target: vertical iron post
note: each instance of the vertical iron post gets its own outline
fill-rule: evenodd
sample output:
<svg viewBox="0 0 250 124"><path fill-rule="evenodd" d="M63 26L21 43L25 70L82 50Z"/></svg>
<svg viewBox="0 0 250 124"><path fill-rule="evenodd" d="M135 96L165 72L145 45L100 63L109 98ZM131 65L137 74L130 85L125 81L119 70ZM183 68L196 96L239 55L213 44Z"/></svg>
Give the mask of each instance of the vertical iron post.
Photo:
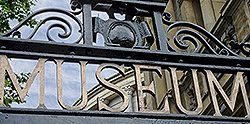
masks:
<svg viewBox="0 0 250 124"><path fill-rule="evenodd" d="M84 33L83 38L84 44L88 46L92 46L93 40L92 24L92 20L91 13L92 8L91 4L85 4L81 5L83 6L83 21Z"/></svg>
<svg viewBox="0 0 250 124"><path fill-rule="evenodd" d="M163 51L169 51L167 47L167 39L168 41L167 37L166 32L163 27L164 25L163 26L162 16L161 12L157 11L153 11L152 20L153 18L154 33L155 31L156 41L157 49Z"/></svg>

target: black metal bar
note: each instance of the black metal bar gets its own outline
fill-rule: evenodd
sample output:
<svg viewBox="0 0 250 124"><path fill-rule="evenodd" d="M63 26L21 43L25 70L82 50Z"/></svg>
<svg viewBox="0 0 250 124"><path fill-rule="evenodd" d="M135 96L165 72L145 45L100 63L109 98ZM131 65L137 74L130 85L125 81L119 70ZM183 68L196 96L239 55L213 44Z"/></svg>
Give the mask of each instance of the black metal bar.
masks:
<svg viewBox="0 0 250 124"><path fill-rule="evenodd" d="M168 0L157 1L145 0L78 0L78 1L83 3L84 4L94 4L94 5L98 3L106 3L110 4L117 3L121 3L133 5L135 7L142 9L149 10L154 11L152 10L157 10L163 12L166 6L166 3L168 3Z"/></svg>
<svg viewBox="0 0 250 124"><path fill-rule="evenodd" d="M163 27L162 15L161 12L158 12L154 11L152 16L154 17L152 17L153 21L154 29L156 37L156 44L159 50L166 51L168 51L167 46L167 37L166 32Z"/></svg>
<svg viewBox="0 0 250 124"><path fill-rule="evenodd" d="M224 117L206 116L201 116L203 115L195 116L185 115L181 114L175 115L176 114L143 113L125 113L117 112L83 111L72 111L60 110L38 109L29 109L21 108L23 109L13 108L0 108L0 123L6 124L10 124L14 122L25 123L30 123L34 122L39 123L43 123L48 122L45 124L52 123L78 123L99 124L97 123L106 124L116 124L122 122L121 124L133 123L138 124L148 124L155 123L153 124L172 123L178 123L182 124L193 123L228 123L249 123L250 121L248 118L230 117L222 116Z"/></svg>
<svg viewBox="0 0 250 124"><path fill-rule="evenodd" d="M77 44L68 44L52 42L28 41L17 39L12 39L0 38L0 53L12 57L22 58L22 57L31 59L40 57L47 58L58 58L74 61L83 60L88 60L94 63L101 63L106 62L126 64L143 64L163 66L175 66L189 68L204 68L226 70L230 70L249 71L250 67L249 62L250 62L250 58L246 57L232 56L215 55L203 54L190 54L171 52L163 52L158 50L156 51L136 49L109 47L86 46Z"/></svg>
<svg viewBox="0 0 250 124"><path fill-rule="evenodd" d="M28 52L22 52L3 50L5 51L0 50L0 54L7 55L10 57L16 58L31 59L45 58L52 59L65 59L65 61L70 61L74 62L81 61L90 61L88 62L93 64L110 63L114 63L127 64L131 65L133 64L150 65L161 66L162 68L173 67L178 67L188 69L192 68L203 69L208 69L223 72L239 71L248 72L250 71L250 68L245 67L227 66L212 65L196 64L188 63L168 62L160 61L140 60L129 59L111 58L100 57L82 56L69 55L51 54L40 53Z"/></svg>
<svg viewBox="0 0 250 124"><path fill-rule="evenodd" d="M93 28L92 24L91 9L92 11L91 7L92 8L91 4L83 4L83 17L84 33L83 37L84 43L84 44L88 46L92 46L93 42L93 35L92 28Z"/></svg>

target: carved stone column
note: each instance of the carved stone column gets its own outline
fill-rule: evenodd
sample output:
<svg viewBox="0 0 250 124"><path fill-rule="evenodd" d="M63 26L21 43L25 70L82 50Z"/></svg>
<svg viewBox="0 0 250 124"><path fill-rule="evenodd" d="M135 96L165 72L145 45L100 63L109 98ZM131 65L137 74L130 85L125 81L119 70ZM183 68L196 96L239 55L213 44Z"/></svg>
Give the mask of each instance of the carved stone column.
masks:
<svg viewBox="0 0 250 124"><path fill-rule="evenodd" d="M182 18L186 21L192 22L193 23L197 23L196 20L195 12L194 9L193 4L193 0L183 0L182 4L181 5Z"/></svg>
<svg viewBox="0 0 250 124"><path fill-rule="evenodd" d="M207 30L210 31L214 25L216 21L216 17L213 9L212 0L200 0L201 7L203 19L204 21L204 25Z"/></svg>
<svg viewBox="0 0 250 124"><path fill-rule="evenodd" d="M127 112L134 112L133 98L133 94L135 90L132 86L129 85L123 88L126 93L128 94L129 102L128 108L124 111Z"/></svg>

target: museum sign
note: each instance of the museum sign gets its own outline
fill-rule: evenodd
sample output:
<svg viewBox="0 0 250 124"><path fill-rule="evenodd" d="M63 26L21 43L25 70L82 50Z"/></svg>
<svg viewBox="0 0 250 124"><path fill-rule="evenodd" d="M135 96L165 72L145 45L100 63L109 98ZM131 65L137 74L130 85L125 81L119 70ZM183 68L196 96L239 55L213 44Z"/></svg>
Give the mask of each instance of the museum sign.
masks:
<svg viewBox="0 0 250 124"><path fill-rule="evenodd" d="M176 108L182 113L188 115L200 115L204 109L199 82L198 74L203 74L205 78L212 106L214 112L214 116L222 116L220 104L224 104L228 110L232 112L236 111L236 107L237 99L241 101L245 111L245 118L250 118L249 91L247 90L249 87L250 61L248 49L250 45L247 43L242 43L237 46L241 54L220 42L217 38L203 28L192 23L180 21L174 22L170 21L172 15L163 12L167 2L162 0L71 0L71 6L72 10L68 11L52 8L39 10L33 13L22 21L22 22L0 37L0 111L3 112L11 109L6 109L4 103L5 74L8 74L21 101L24 102L26 97L35 78L39 75L40 89L39 103L38 108L46 109L46 105L44 101L45 93L44 83L45 77L44 67L47 62L52 62L56 65L57 101L62 108L68 111L81 111L87 107L88 99L86 86L89 82L86 79L86 66L89 64L100 64L96 71L96 78L101 86L119 95L122 99L121 105L117 108L113 108L109 106L99 98L96 100L99 111L122 112L128 107L129 101L127 93L120 87L110 82L101 75L105 69L111 68L118 71L120 75L125 76L128 68L133 70L136 87L138 110L143 113L153 113L172 114L169 104L169 98L167 94L162 101L163 105L159 110L152 111L147 109L144 100L144 94L149 93L153 96L157 95L155 91L155 84L160 83L167 83L154 81L145 85L142 75L143 71L155 72L156 76L161 79L164 71L168 71L171 81ZM62 82L62 65L66 62L79 64L81 75L81 96L78 103L74 105L66 105L63 99ZM187 71L192 76L189 76L192 83L196 106L193 110L186 109L182 102L177 71ZM17 58L33 60L37 62L24 88L20 86L8 58ZM39 22L28 36L23 37L20 29L24 26L26 22L35 17L47 13L49 15ZM229 93L223 89L218 75L225 73L230 74L232 79L232 88ZM109 15L109 20L104 20L98 17L91 17L91 10L104 11ZM46 41L34 39L39 32L41 27L47 25L44 34ZM103 36L105 46L97 46L93 45L96 41L98 32ZM124 20L117 19L113 13L121 13L126 15ZM152 18L152 26L149 25L147 21L143 21L140 17L148 17ZM56 36L52 33L56 28L60 28L63 32L59 32ZM72 38L66 43L62 43L68 38ZM170 32L175 32L173 37L171 34ZM155 43L156 49L152 47Z"/></svg>

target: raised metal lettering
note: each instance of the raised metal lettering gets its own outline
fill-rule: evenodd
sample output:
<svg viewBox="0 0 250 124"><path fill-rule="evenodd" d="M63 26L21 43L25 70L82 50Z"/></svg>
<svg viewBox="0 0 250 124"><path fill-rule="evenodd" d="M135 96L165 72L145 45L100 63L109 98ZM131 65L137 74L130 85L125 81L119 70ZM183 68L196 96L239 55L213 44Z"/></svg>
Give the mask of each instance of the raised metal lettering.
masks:
<svg viewBox="0 0 250 124"><path fill-rule="evenodd" d="M214 75L210 70L205 70L207 77L208 84L211 98L213 106L214 106L215 112L214 116L222 116L221 112L220 111L216 95L215 87L219 96L220 95L222 100L223 100L226 106L233 112L235 108L237 96L238 96L239 89L240 87L244 103L245 108L247 115L247 117L250 117L250 107L248 99L248 97L246 89L243 78L243 72L237 72L236 76L234 79L232 88L230 98L227 95L218 81Z"/></svg>
<svg viewBox="0 0 250 124"><path fill-rule="evenodd" d="M104 78L101 76L101 72L106 68L112 68L118 70L121 75L123 75L125 74L125 70L124 67L120 66L116 64L101 64L98 68L96 72L96 77L99 83L104 87L120 95L123 101L122 105L119 108L115 109L108 106L100 100L102 99L98 97L97 101L98 105L98 109L101 110L107 110L113 112L121 112L125 110L128 106L128 96L126 92L120 88L113 84L109 82Z"/></svg>

